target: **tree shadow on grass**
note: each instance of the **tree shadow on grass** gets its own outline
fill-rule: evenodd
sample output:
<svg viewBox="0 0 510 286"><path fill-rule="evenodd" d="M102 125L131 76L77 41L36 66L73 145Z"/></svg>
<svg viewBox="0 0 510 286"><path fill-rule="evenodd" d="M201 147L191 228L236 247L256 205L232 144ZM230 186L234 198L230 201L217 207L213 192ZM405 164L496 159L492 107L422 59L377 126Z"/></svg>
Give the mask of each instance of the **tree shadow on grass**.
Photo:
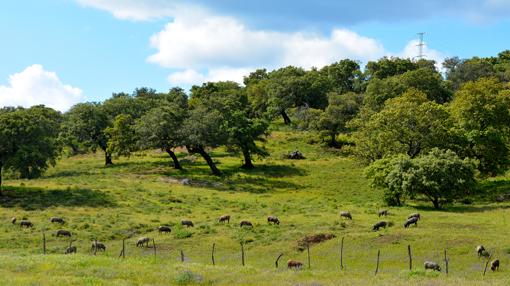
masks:
<svg viewBox="0 0 510 286"><path fill-rule="evenodd" d="M25 187L4 187L2 195L0 198L0 206L6 208L18 207L27 210L39 210L51 207L56 207L60 206L67 207L113 207L116 205L112 198L106 193L95 190L80 188L56 189L48 189Z"/></svg>

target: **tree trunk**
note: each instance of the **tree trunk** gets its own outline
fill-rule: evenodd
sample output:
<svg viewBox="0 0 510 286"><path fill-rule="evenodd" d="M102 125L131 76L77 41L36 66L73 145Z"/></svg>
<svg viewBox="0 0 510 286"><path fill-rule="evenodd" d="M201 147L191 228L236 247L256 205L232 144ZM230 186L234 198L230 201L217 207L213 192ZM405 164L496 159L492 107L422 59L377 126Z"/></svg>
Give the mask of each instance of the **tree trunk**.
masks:
<svg viewBox="0 0 510 286"><path fill-rule="evenodd" d="M3 165L0 161L0 196L4 195L3 194L2 189L2 177Z"/></svg>
<svg viewBox="0 0 510 286"><path fill-rule="evenodd" d="M284 124L288 125L289 124L291 123L291 120L286 113L284 109L283 111L282 109L281 114L284 120Z"/></svg>
<svg viewBox="0 0 510 286"><path fill-rule="evenodd" d="M254 166L251 159L251 155L248 148L243 148L242 151L244 159L244 163L241 168L248 169L253 169L254 167Z"/></svg>
<svg viewBox="0 0 510 286"><path fill-rule="evenodd" d="M166 147L165 150L170 156L172 159L174 164L174 168L180 170L182 170L182 166L180 164L178 159L175 154L171 149L172 148Z"/></svg>
<svg viewBox="0 0 510 286"><path fill-rule="evenodd" d="M336 135L335 133L331 133L330 136L331 138L331 142L330 140L329 146L335 148L339 148L340 146L337 141L336 139Z"/></svg>
<svg viewBox="0 0 510 286"><path fill-rule="evenodd" d="M105 153L105 166L113 165L111 153L110 155L106 150Z"/></svg>
<svg viewBox="0 0 510 286"><path fill-rule="evenodd" d="M218 169L210 156L205 150L203 147L204 146L197 146L196 148L192 148L194 149L202 156L207 163L211 170L212 174L216 176L220 176L221 174L220 170Z"/></svg>
<svg viewBox="0 0 510 286"><path fill-rule="evenodd" d="M433 198L432 201L435 209L440 209L440 205L439 200L438 198Z"/></svg>

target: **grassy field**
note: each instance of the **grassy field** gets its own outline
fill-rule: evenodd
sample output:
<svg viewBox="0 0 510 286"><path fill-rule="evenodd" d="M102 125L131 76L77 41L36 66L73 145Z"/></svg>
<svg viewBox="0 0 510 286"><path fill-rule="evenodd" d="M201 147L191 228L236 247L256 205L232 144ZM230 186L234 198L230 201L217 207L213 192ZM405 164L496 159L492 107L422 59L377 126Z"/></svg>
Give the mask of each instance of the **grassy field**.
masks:
<svg viewBox="0 0 510 286"><path fill-rule="evenodd" d="M113 167L103 167L103 154L82 155L63 159L38 180L6 180L4 194L0 202L0 285L195 285L452 285L510 285L510 228L510 202L495 202L496 197L510 192L510 179L500 177L484 183L479 196L470 204L457 203L439 211L433 210L427 201L413 201L403 208L389 208L390 216L383 219L393 222L393 226L378 232L371 231L371 226L379 220L377 211L384 208L381 193L370 189L362 168L343 154L306 143L308 134L285 131L274 131L266 144L272 156L255 161L257 168L253 170L240 170L241 158L216 149L212 154L225 176L218 178L211 176L203 160L179 153L186 171L172 170L167 154L156 151L139 153L129 158L117 158ZM475 247L481 243L502 262L500 271L482 276L486 261L477 257ZM336 238L310 246L311 268L307 268L307 252L298 249L298 241L308 235L333 234ZM444 270L443 255L446 248L449 259L449 274L425 272L422 265L425 260L437 261ZM78 255L62 255L70 239L55 237L55 231L61 228L71 230ZM416 228L403 229L402 225L407 215L419 211L423 217ZM154 238L156 245L156 259L152 248L137 248L134 243L140 235ZM12 216L30 219L36 227L26 230L9 222ZM284 160L281 155L295 149L302 151L307 160ZM91 255L90 246L94 238L105 243L108 251ZM306 267L299 271L287 270L285 265L288 258L304 262ZM66 219L66 225L52 225L49 221L50 216L60 216ZM172 226L172 234L158 234L156 227L167 224ZM345 240L343 261L346 269L340 270L340 241L343 236ZM408 270L407 247L410 243L413 254L413 271ZM268 225L266 219L268 215L278 216L282 223L278 226ZM238 222L249 219L256 226L252 229L240 229ZM126 238L126 260L118 259L123 237ZM245 242L246 266L241 266L240 241ZM183 228L178 225L182 219L191 219L195 224L194 228ZM232 216L230 224L219 224L217 218L225 213ZM354 219L350 221L339 217L340 210L350 210ZM42 230L47 237L47 255L42 255ZM374 275L378 249L381 253L379 275ZM279 268L275 270L274 262L279 253L284 253ZM215 266L211 263L212 243L216 243ZM182 184L183 179L189 179L190 184ZM185 262L180 262L182 249Z"/></svg>

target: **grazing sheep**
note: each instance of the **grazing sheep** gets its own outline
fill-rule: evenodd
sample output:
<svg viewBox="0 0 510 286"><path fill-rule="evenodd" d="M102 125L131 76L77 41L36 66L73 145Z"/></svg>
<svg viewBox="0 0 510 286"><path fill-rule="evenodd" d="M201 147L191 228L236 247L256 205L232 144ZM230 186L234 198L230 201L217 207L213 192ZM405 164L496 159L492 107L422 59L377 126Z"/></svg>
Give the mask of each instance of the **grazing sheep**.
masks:
<svg viewBox="0 0 510 286"><path fill-rule="evenodd" d="M93 243L92 241L91 251L94 251L92 250L97 249L99 251L105 251L106 249L105 243L104 245L103 243L94 241Z"/></svg>
<svg viewBox="0 0 510 286"><path fill-rule="evenodd" d="M500 263L498 259L494 260L491 263L491 270L494 271L499 270L499 267Z"/></svg>
<svg viewBox="0 0 510 286"><path fill-rule="evenodd" d="M150 238L146 237L142 237L137 240L136 245L138 247L143 247L145 243L146 245L147 248L150 240Z"/></svg>
<svg viewBox="0 0 510 286"><path fill-rule="evenodd" d="M441 269L440 267L437 263L433 262L427 261L424 263L424 266L425 270L430 269L434 270L435 271L439 271L440 273Z"/></svg>
<svg viewBox="0 0 510 286"><path fill-rule="evenodd" d="M50 220L51 223L55 223L64 224L65 222L63 218L57 217L51 217Z"/></svg>
<svg viewBox="0 0 510 286"><path fill-rule="evenodd" d="M345 217L346 218L352 220L352 214L351 216L350 212L346 211L341 211L340 214L341 217Z"/></svg>
<svg viewBox="0 0 510 286"><path fill-rule="evenodd" d="M280 224L280 222L278 218L273 216L269 216L267 219L268 223L272 223L278 225Z"/></svg>
<svg viewBox="0 0 510 286"><path fill-rule="evenodd" d="M11 223L14 224L16 223L17 219L16 217L12 217L11 219Z"/></svg>
<svg viewBox="0 0 510 286"><path fill-rule="evenodd" d="M58 230L56 234L57 238L58 237L62 236L71 237L71 232L66 230L61 230L63 229L59 230Z"/></svg>
<svg viewBox="0 0 510 286"><path fill-rule="evenodd" d="M389 224L385 221L381 221L377 223L373 225L373 226L372 230L374 231L378 231L380 227L386 228L388 225Z"/></svg>
<svg viewBox="0 0 510 286"><path fill-rule="evenodd" d="M300 269L303 265L304 264L298 261L292 260L288 260L287 263L289 269L294 268L296 269Z"/></svg>
<svg viewBox="0 0 510 286"><path fill-rule="evenodd" d="M389 214L388 210L381 210L378 212L378 216L380 217L383 216L387 216Z"/></svg>
<svg viewBox="0 0 510 286"><path fill-rule="evenodd" d="M421 217L419 213L414 213L410 215L409 214L408 219L410 219L414 217L416 217L419 221L421 218Z"/></svg>
<svg viewBox="0 0 510 286"><path fill-rule="evenodd" d="M230 221L231 216L229 215L223 215L219 218L219 222L223 222L227 221L228 224Z"/></svg>
<svg viewBox="0 0 510 286"><path fill-rule="evenodd" d="M168 226L159 226L158 229L159 233L169 233L171 232L171 228Z"/></svg>
<svg viewBox="0 0 510 286"><path fill-rule="evenodd" d="M77 253L77 247L75 246L71 246L66 249L65 254Z"/></svg>
<svg viewBox="0 0 510 286"><path fill-rule="evenodd" d="M404 227L407 228L412 224L415 224L413 225L417 226L418 217L412 217L408 219L407 219L404 224Z"/></svg>
<svg viewBox="0 0 510 286"><path fill-rule="evenodd" d="M182 220L181 223L181 225L188 227L194 227L194 225L192 221L188 220Z"/></svg>
<svg viewBox="0 0 510 286"><path fill-rule="evenodd" d="M489 257L490 255L488 251L487 251L483 245L478 245L480 246L477 246L476 250L478 254L478 257Z"/></svg>
<svg viewBox="0 0 510 286"><path fill-rule="evenodd" d="M253 224L249 221L241 221L240 223L240 227L247 226L249 226L253 228Z"/></svg>
<svg viewBox="0 0 510 286"><path fill-rule="evenodd" d="M22 220L21 222L20 220L20 227L26 226L24 227L28 228L32 228L33 227L33 223L29 222L31 221L26 220Z"/></svg>

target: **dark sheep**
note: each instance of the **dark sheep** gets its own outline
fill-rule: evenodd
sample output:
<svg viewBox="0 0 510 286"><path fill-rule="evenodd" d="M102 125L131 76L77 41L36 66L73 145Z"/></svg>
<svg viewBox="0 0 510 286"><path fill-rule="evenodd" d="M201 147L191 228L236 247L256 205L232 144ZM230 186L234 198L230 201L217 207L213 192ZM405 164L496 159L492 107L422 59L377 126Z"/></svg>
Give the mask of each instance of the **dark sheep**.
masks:
<svg viewBox="0 0 510 286"><path fill-rule="evenodd" d="M12 217L11 219L11 223L14 224L16 223L17 219L16 217Z"/></svg>
<svg viewBox="0 0 510 286"><path fill-rule="evenodd" d="M230 221L231 216L229 215L222 215L219 219L220 224L221 222L225 222L225 220L228 224Z"/></svg>
<svg viewBox="0 0 510 286"><path fill-rule="evenodd" d="M409 214L408 219L410 219L414 217L416 217L419 221L421 218L421 217L419 213L414 213L410 215Z"/></svg>
<svg viewBox="0 0 510 286"><path fill-rule="evenodd" d="M194 225L192 221L188 220L182 220L181 223L181 225L188 227L194 227Z"/></svg>
<svg viewBox="0 0 510 286"><path fill-rule="evenodd" d="M380 217L383 216L387 216L389 214L388 211L389 210L382 210L378 212L378 216Z"/></svg>
<svg viewBox="0 0 510 286"><path fill-rule="evenodd" d="M138 247L143 247L145 243L146 245L147 248L150 240L150 238L146 237L142 237L137 240L136 245Z"/></svg>
<svg viewBox="0 0 510 286"><path fill-rule="evenodd" d="M340 214L341 217L344 217L348 219L352 220L352 216L350 212L346 211L341 211Z"/></svg>
<svg viewBox="0 0 510 286"><path fill-rule="evenodd" d="M408 219L407 219L404 224L404 228L408 228L410 225L415 224L413 225L417 226L418 217L412 217Z"/></svg>
<svg viewBox="0 0 510 286"><path fill-rule="evenodd" d="M66 230L61 230L63 229L59 230L58 230L56 234L57 238L58 237L62 236L71 237L71 232Z"/></svg>
<svg viewBox="0 0 510 286"><path fill-rule="evenodd" d="M388 225L389 224L385 221L381 221L377 223L373 225L373 226L372 230L374 231L378 231L381 227L386 228Z"/></svg>
<svg viewBox="0 0 510 286"><path fill-rule="evenodd" d="M22 220L21 222L20 220L20 227L26 226L24 227L28 228L32 228L33 227L33 223L29 222L31 221L26 220Z"/></svg>
<svg viewBox="0 0 510 286"><path fill-rule="evenodd" d="M424 264L424 266L425 270L430 269L435 271L439 271L440 273L441 269L440 267L437 263L433 262L427 261Z"/></svg>
<svg viewBox="0 0 510 286"><path fill-rule="evenodd" d="M476 252L477 250L478 257L489 257L490 255L488 251L487 251L483 245L479 245L478 247L477 245Z"/></svg>
<svg viewBox="0 0 510 286"><path fill-rule="evenodd" d="M159 226L158 229L159 233L169 233L171 232L171 228L168 226Z"/></svg>
<svg viewBox="0 0 510 286"><path fill-rule="evenodd" d="M67 248L65 252L65 254L69 254L73 253L76 254L77 252L77 247L75 246L71 246Z"/></svg>
<svg viewBox="0 0 510 286"><path fill-rule="evenodd" d="M92 250L97 249L99 251L105 251L106 249L105 243L104 245L103 243L94 241L93 243L92 241L91 251L94 251Z"/></svg>
<svg viewBox="0 0 510 286"><path fill-rule="evenodd" d="M249 221L241 221L240 223L240 227L247 226L252 227L253 229L253 224Z"/></svg>
<svg viewBox="0 0 510 286"><path fill-rule="evenodd" d="M268 223L272 223L278 225L280 224L280 222L278 218L273 216L269 216L267 219Z"/></svg>
<svg viewBox="0 0 510 286"><path fill-rule="evenodd" d="M63 218L57 217L51 217L50 220L51 223L55 223L64 224L65 222Z"/></svg>
<svg viewBox="0 0 510 286"><path fill-rule="evenodd" d="M304 264L298 261L292 260L288 260L287 263L288 269L294 268L296 269L300 269L303 265Z"/></svg>
<svg viewBox="0 0 510 286"><path fill-rule="evenodd" d="M491 269L493 272L500 269L499 268L500 263L498 259L494 260L491 263Z"/></svg>

